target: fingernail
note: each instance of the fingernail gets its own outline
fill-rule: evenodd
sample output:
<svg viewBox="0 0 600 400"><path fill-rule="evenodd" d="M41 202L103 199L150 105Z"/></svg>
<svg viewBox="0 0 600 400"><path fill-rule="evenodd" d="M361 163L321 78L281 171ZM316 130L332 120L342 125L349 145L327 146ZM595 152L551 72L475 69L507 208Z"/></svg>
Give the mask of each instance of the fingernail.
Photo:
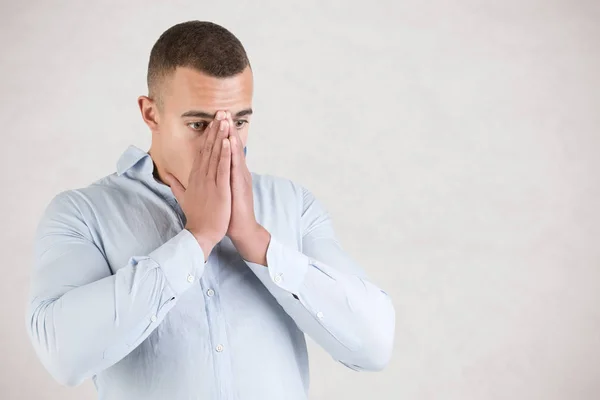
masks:
<svg viewBox="0 0 600 400"><path fill-rule="evenodd" d="M216 115L216 119L218 120L222 120L223 119L223 115L222 111L218 111Z"/></svg>
<svg viewBox="0 0 600 400"><path fill-rule="evenodd" d="M227 123L227 121L226 120L222 120L220 124L220 131L224 131L226 127Z"/></svg>

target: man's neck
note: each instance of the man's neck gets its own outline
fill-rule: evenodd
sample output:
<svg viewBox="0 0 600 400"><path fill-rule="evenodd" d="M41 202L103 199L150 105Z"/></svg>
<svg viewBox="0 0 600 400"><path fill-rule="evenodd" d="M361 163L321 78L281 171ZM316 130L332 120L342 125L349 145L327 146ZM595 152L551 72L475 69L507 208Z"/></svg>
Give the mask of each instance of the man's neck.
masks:
<svg viewBox="0 0 600 400"><path fill-rule="evenodd" d="M157 164L153 156L152 155L152 150L151 148L148 152L153 163L153 171L152 173L155 180L160 183L168 186L170 185L166 184L164 179L161 178L165 175L164 174L161 170L161 169Z"/></svg>

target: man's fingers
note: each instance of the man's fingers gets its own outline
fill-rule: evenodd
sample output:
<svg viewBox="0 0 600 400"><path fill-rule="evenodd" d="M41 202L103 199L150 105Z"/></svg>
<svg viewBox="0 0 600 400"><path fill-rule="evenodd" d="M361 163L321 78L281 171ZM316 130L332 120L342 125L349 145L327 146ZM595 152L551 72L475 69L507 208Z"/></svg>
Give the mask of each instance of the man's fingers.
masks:
<svg viewBox="0 0 600 400"><path fill-rule="evenodd" d="M232 169L235 170L238 168L239 164L239 152L237 148L235 134L234 136L230 136L229 138L231 145L231 152L232 154L231 159Z"/></svg>
<svg viewBox="0 0 600 400"><path fill-rule="evenodd" d="M192 173L194 171L202 170L201 169L203 165L204 153L204 147L202 147L198 149L197 148L196 153L191 169ZM209 124L206 129L206 131L207 139L209 135L210 137L210 132L212 132L215 122L214 120L209 123ZM204 146L205 142L203 145Z"/></svg>
<svg viewBox="0 0 600 400"><path fill-rule="evenodd" d="M229 138L231 143L232 157L232 167L234 170L242 166L241 163L246 162L243 158L243 151L242 142L240 138L239 134L235 128L230 131L230 136Z"/></svg>
<svg viewBox="0 0 600 400"><path fill-rule="evenodd" d="M208 168L208 176L212 178L216 176L221 153L222 149L223 138L228 135L228 120L221 120L219 130L217 134L213 149L210 158L210 162Z"/></svg>
<svg viewBox="0 0 600 400"><path fill-rule="evenodd" d="M191 171L190 173L194 173L194 171L196 171L200 170L203 155L202 154L202 150L200 149L198 150L196 150L194 159L192 164Z"/></svg>
<svg viewBox="0 0 600 400"><path fill-rule="evenodd" d="M226 117L229 122L229 126L228 137L230 144L230 151L231 155L230 157L231 169L230 173L232 173L235 166L236 165L234 159L236 155L235 150L234 142L232 141L233 137L233 132L235 129L235 127L233 123L230 111L226 111Z"/></svg>
<svg viewBox="0 0 600 400"><path fill-rule="evenodd" d="M185 191L185 189L178 179L173 175L169 173L166 173L165 180L166 182L170 187L175 197L179 203L182 203L183 198Z"/></svg>
<svg viewBox="0 0 600 400"><path fill-rule="evenodd" d="M230 186L230 178L231 156L231 146L230 142L228 138L222 138L222 145L217 172L217 187L229 190Z"/></svg>
<svg viewBox="0 0 600 400"><path fill-rule="evenodd" d="M236 143L238 146L238 152L242 161L244 161L243 147L244 147L241 137L239 133L236 128L235 132L236 142Z"/></svg>
<svg viewBox="0 0 600 400"><path fill-rule="evenodd" d="M211 121L212 126L206 133L207 136L205 140L202 152L201 163L200 168L205 171L205 175L208 174L208 168L211 154L213 149L217 134L219 130L220 124L220 120L223 119L223 114L220 110L216 115L215 120Z"/></svg>

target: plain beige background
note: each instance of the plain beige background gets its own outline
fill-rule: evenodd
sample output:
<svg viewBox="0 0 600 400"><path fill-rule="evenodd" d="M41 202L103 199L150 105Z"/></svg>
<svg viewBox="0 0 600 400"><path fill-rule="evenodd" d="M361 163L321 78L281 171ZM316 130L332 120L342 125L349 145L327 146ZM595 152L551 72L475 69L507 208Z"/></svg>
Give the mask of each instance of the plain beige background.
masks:
<svg viewBox="0 0 600 400"><path fill-rule="evenodd" d="M247 148L251 170L285 176L308 186L329 208L342 244L367 270L372 279L392 295L397 313L395 353L386 371L360 374L337 364L311 341L311 399L522 399L600 399L600 181L598 177L600 142L600 9L598 1L548 0L494 1L309 1L294 2L138 1L101 2L73 1L2 2L0 11L1 175L1 264L0 397L4 399L94 399L96 394L90 381L76 388L59 387L40 365L26 337L24 312L31 264L31 238L45 204L60 190L84 186L114 171L117 159L129 143L148 149L151 137L139 114L135 97L146 93L145 76L150 47L165 29L184 20L207 19L224 25L240 38L248 51L255 73L255 115Z"/></svg>

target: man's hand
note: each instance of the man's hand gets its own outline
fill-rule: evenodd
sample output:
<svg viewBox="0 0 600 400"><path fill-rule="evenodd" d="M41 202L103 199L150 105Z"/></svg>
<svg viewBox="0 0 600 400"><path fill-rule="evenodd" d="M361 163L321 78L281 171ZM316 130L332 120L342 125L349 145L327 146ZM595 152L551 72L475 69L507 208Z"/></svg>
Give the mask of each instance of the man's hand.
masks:
<svg viewBox="0 0 600 400"><path fill-rule="evenodd" d="M220 111L207 129L207 136L202 149L197 152L189 177L187 190L174 175L168 174L165 178L181 206L186 218L186 228L194 235L202 249L206 259L216 244L225 236L230 221L232 200L230 183L231 153L232 146L228 138L229 130L229 122L224 111Z"/></svg>
<svg viewBox="0 0 600 400"><path fill-rule="evenodd" d="M242 257L247 260L266 266L266 252L270 239L270 234L256 220L254 211L252 181L252 177L247 165L243 150L243 144L231 117L231 113L227 111L227 121L229 121L229 137L232 152L231 163L231 190L232 200L231 219L226 233Z"/></svg>
<svg viewBox="0 0 600 400"><path fill-rule="evenodd" d="M232 240L241 238L254 232L257 228L257 224L254 212L252 182L252 177L246 163L243 151L243 144L235 126L232 121L230 112L227 112L227 120L229 123L229 138L231 145L232 154L231 161L231 182L232 204L231 218L228 226L227 234Z"/></svg>

